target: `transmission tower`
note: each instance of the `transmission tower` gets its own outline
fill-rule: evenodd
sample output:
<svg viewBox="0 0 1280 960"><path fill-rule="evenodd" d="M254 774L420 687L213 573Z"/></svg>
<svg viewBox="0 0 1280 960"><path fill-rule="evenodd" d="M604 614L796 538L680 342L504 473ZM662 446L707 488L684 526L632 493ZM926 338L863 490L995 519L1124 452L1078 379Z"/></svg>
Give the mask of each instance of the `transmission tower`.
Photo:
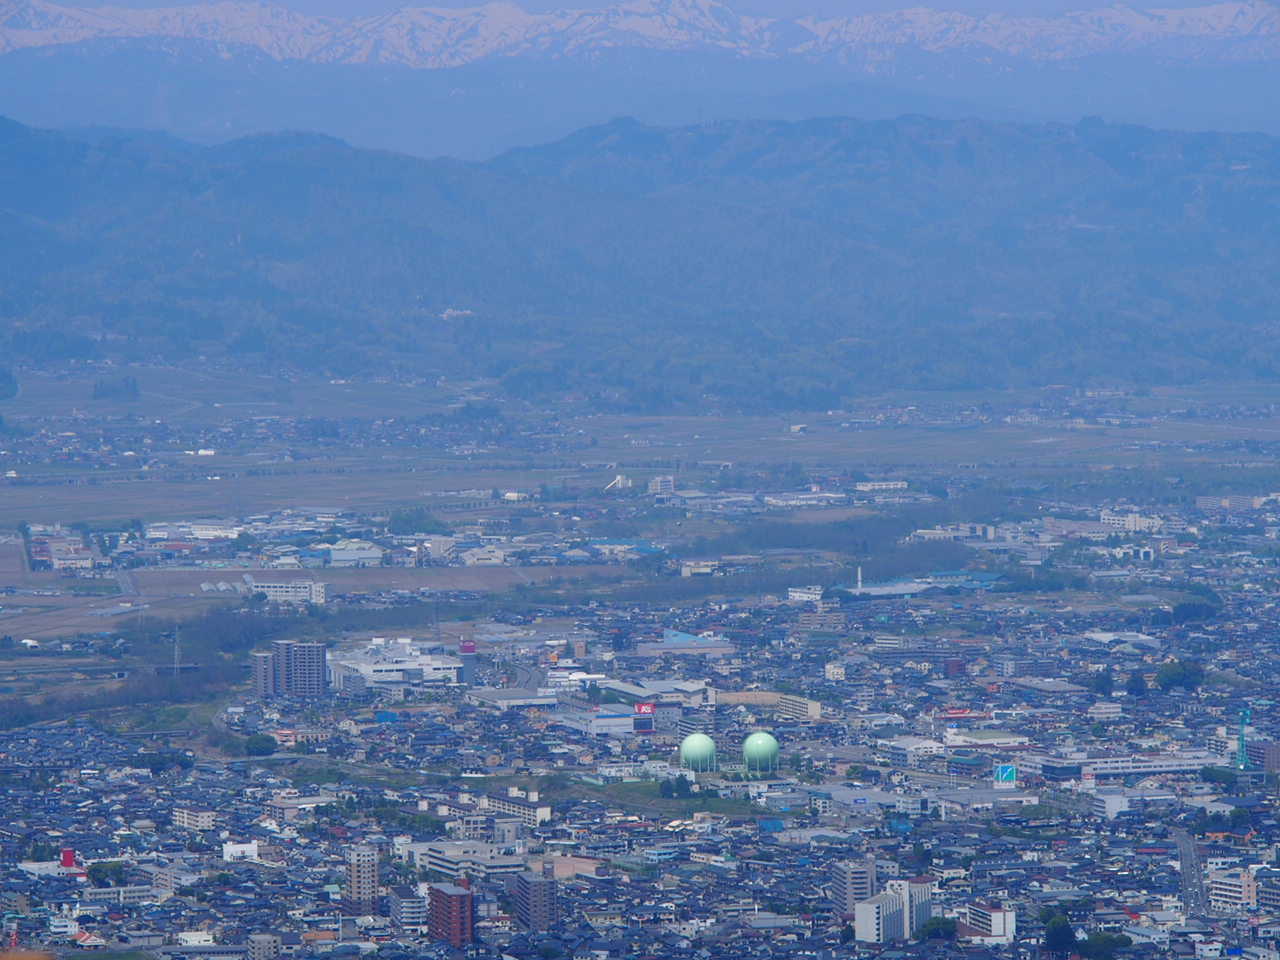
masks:
<svg viewBox="0 0 1280 960"><path fill-rule="evenodd" d="M1249 770L1249 761L1247 753L1247 728L1251 720L1251 709L1245 708L1240 711L1237 744L1237 754L1236 761L1238 770Z"/></svg>

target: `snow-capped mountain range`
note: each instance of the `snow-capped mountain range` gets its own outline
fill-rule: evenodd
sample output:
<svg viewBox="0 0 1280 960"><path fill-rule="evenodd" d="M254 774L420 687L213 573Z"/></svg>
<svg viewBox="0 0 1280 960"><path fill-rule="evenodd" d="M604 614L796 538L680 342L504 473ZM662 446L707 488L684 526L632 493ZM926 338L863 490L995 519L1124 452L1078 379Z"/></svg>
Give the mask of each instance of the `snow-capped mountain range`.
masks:
<svg viewBox="0 0 1280 960"><path fill-rule="evenodd" d="M1001 55L1040 61L1062 61L1109 53L1143 54L1169 60L1236 62L1280 60L1280 8L1258 0L1225 2L1189 9L1140 9L1119 5L1049 18L991 15L978 17L923 8L838 18L808 16L774 19L741 15L716 0L631 0L608 7L533 14L508 1L462 9L412 8L356 19L310 16L260 2L220 2L156 9L62 7L43 0L0 0L0 53L108 39L179 39L254 48L276 59L339 64L391 64L420 69L444 69L494 57L587 55L610 48L725 51L756 59L797 58L855 63L892 56L895 50L964 51L974 56Z"/></svg>

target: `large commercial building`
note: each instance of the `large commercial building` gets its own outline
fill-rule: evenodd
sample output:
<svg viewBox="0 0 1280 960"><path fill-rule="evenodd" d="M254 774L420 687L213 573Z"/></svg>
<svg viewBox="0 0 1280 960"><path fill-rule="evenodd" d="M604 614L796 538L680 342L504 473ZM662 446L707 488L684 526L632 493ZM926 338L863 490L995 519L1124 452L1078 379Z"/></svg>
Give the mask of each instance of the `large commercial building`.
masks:
<svg viewBox="0 0 1280 960"><path fill-rule="evenodd" d="M435 940L443 940L455 947L461 947L473 942L474 906L473 895L468 887L452 884L431 884L428 889L429 934Z"/></svg>
<svg viewBox="0 0 1280 960"><path fill-rule="evenodd" d="M1029 776L1040 776L1051 782L1061 782L1091 778L1100 779L1111 777L1141 777L1195 773L1207 766L1217 766L1226 762L1222 755L1213 751L1193 750L1152 755L1144 754L1094 755L1094 751L1075 750L1050 753L1028 752L1019 756L1018 767Z"/></svg>
<svg viewBox="0 0 1280 960"><path fill-rule="evenodd" d="M557 882L554 876L525 871L509 877L507 889L514 903L516 920L523 929L537 931L546 931L553 928L558 919Z"/></svg>
<svg viewBox="0 0 1280 960"><path fill-rule="evenodd" d="M254 693L260 698L280 696L305 697L319 697L327 690L327 650L323 643L282 640L273 642L272 652L251 654Z"/></svg>
<svg viewBox="0 0 1280 960"><path fill-rule="evenodd" d="M378 639L359 649L340 649L331 654L329 667L335 692L354 695L389 687L437 687L458 682L463 666L462 660L429 651L428 647L409 638L399 638L394 640Z"/></svg>
<svg viewBox="0 0 1280 960"><path fill-rule="evenodd" d="M402 848L405 859L416 869L422 869L456 878L471 876L479 878L491 878L518 873L526 869L525 861L519 857L506 854L495 844L476 840L460 841L440 840L405 844Z"/></svg>
<svg viewBox="0 0 1280 960"><path fill-rule="evenodd" d="M343 906L348 913L361 915L378 914L378 855L376 849L369 845L361 844L349 848L346 853L346 882L343 892Z"/></svg>

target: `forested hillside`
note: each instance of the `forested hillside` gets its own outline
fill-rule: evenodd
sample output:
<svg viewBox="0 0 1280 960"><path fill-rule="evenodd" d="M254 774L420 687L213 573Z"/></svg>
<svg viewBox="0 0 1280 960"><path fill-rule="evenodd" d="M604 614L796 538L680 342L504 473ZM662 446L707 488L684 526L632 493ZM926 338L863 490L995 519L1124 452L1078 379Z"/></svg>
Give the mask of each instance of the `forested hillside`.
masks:
<svg viewBox="0 0 1280 960"><path fill-rule="evenodd" d="M890 386L943 388L1046 383L1157 382L1280 376L1277 186L1280 141L1264 136L1169 133L1097 123L1032 126L908 117L890 121L735 122L663 131L622 120L481 164L357 150L325 137L283 133L202 149L171 140L97 132L81 139L4 122L0 129L0 335L11 363L42 363L80 357L273 364L347 372L396 366L499 378L511 393L593 393L637 409L712 401L742 408L829 406L849 395Z"/></svg>

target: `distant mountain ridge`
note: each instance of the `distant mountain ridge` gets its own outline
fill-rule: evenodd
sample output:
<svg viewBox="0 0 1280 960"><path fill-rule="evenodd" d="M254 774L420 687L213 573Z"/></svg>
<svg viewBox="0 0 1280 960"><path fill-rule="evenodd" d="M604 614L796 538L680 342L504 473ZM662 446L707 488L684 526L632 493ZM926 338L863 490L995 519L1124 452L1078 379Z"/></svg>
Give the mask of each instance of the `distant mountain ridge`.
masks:
<svg viewBox="0 0 1280 960"><path fill-rule="evenodd" d="M884 389L1280 378L1280 139L1252 134L1177 133L1098 122L1032 125L916 117L885 120L736 121L663 129L623 119L480 163L419 159L306 134L261 135L206 148L98 129L78 138L0 120L0 355L12 363L63 363L74 358L226 364L261 369L382 370L497 378L512 396L592 395L629 408L668 409L708 403L759 409L831 408L851 396Z"/></svg>
<svg viewBox="0 0 1280 960"><path fill-rule="evenodd" d="M564 9L537 15L507 1L460 9L408 7L380 15L351 19L305 15L261 2L221 2L158 9L78 8L37 0L1 0L0 5L0 54L105 40L179 39L256 49L277 60L330 64L379 64L431 70L454 68L495 57L586 57L617 48L682 51L717 51L754 59L788 59L842 63L875 74L905 50L997 55L1052 63L1109 54L1140 55L1164 60L1242 63L1280 60L1280 8L1259 0L1218 3L1190 9L1137 9L1123 4L1054 17L1024 17L995 14L979 17L924 8L847 17L763 18L738 14L717 0L633 0L598 9Z"/></svg>

